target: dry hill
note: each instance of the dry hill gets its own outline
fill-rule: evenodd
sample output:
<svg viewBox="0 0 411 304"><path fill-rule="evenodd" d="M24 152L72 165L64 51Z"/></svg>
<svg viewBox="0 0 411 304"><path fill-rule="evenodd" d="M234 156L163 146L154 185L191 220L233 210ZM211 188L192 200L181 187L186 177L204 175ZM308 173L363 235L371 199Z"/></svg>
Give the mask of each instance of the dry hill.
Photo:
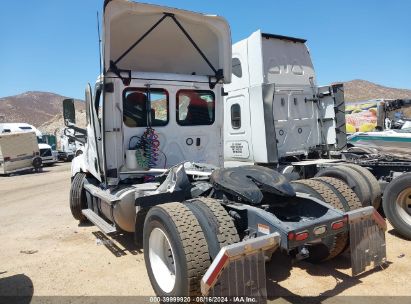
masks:
<svg viewBox="0 0 411 304"><path fill-rule="evenodd" d="M65 97L57 94L45 92L36 92L32 91L14 96L0 98L0 122L25 122L34 125L44 132L51 133L55 133L56 129L60 129L64 127L62 116L62 101ZM363 80L353 80L344 83L345 89L345 98L347 102L380 98L390 99L405 98L411 98L411 90L405 89L390 88ZM83 101L76 100L77 119L77 123L80 127L85 125L85 110Z"/></svg>
<svg viewBox="0 0 411 304"><path fill-rule="evenodd" d="M55 129L63 126L62 114L62 102L66 97L57 94L46 92L29 91L18 95L0 98L0 122L23 122L31 124L39 128L43 131L53 133ZM76 100L75 105L76 103L77 116L81 122L81 116L84 116L85 109L83 101Z"/></svg>
<svg viewBox="0 0 411 304"><path fill-rule="evenodd" d="M407 89L403 89L393 88L387 87L370 82L363 80L351 80L353 81L344 82L345 98L346 101L356 101L374 99L411 99L411 90Z"/></svg>

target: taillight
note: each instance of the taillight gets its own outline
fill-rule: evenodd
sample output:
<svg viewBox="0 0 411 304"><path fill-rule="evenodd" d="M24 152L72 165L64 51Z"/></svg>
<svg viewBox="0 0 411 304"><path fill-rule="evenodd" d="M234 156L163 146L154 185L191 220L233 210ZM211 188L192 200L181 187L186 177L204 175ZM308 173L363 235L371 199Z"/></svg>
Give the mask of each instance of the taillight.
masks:
<svg viewBox="0 0 411 304"><path fill-rule="evenodd" d="M345 222L344 220L340 220L340 221L333 222L331 225L332 229L335 230L341 229L343 226L344 228Z"/></svg>
<svg viewBox="0 0 411 304"><path fill-rule="evenodd" d="M4 157L4 161L10 161L12 159L9 157Z"/></svg>
<svg viewBox="0 0 411 304"><path fill-rule="evenodd" d="M305 232L300 232L295 234L295 240L298 241L302 241L308 238L309 234L307 231L303 231Z"/></svg>
<svg viewBox="0 0 411 304"><path fill-rule="evenodd" d="M320 235L325 233L327 229L325 225L324 226L320 226L313 229L315 230L313 231L315 235Z"/></svg>
<svg viewBox="0 0 411 304"><path fill-rule="evenodd" d="M309 234L307 231L302 231L304 232L293 233L295 232L289 232L287 238L288 236L288 240L302 241L308 238Z"/></svg>

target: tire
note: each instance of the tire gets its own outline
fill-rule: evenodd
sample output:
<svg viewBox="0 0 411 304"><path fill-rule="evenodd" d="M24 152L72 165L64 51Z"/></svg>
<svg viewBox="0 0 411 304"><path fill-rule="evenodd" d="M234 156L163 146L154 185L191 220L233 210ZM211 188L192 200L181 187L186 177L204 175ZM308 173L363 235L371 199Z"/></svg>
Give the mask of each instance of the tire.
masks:
<svg viewBox="0 0 411 304"><path fill-rule="evenodd" d="M411 240L411 173L407 173L398 177L389 183L384 192L383 197L383 209L387 218L391 224L401 236Z"/></svg>
<svg viewBox="0 0 411 304"><path fill-rule="evenodd" d="M371 193L371 204L377 211L381 205L381 200L382 194L380 185L378 181L372 173L367 169L358 165L354 164L344 164L343 166L350 168L356 171L361 175L362 175L366 182L368 186Z"/></svg>
<svg viewBox="0 0 411 304"><path fill-rule="evenodd" d="M87 205L86 194L84 189L84 185L86 178L86 174L80 172L75 175L73 179L71 184L70 195L70 209L73 216L76 220L83 222L87 220L85 216L82 213L82 209L86 209Z"/></svg>
<svg viewBox="0 0 411 304"><path fill-rule="evenodd" d="M333 177L341 180L345 182L356 194L360 200L363 206L371 206L371 192L369 188L365 178L363 176L353 169L341 165L339 166L335 166L326 168L318 172L314 177Z"/></svg>
<svg viewBox="0 0 411 304"><path fill-rule="evenodd" d="M312 195L318 199L322 200L336 208L340 209L340 204L341 204L340 200L334 192L326 185L321 182L313 179L308 179L306 180L302 180L292 181L291 183L293 187L296 192L301 192Z"/></svg>
<svg viewBox="0 0 411 304"><path fill-rule="evenodd" d="M206 238L211 259L215 258L222 247L236 243L238 243L240 240L237 230L231 217L220 203L215 199L203 197L187 201L184 203L193 213L196 217Z"/></svg>
<svg viewBox="0 0 411 304"><path fill-rule="evenodd" d="M343 204L339 197L334 192L329 186L320 181L312 179L307 180L301 180L290 182L296 192L301 192L312 195L312 196L321 200L340 210L344 210ZM310 256L307 260L315 263L331 259L342 253L348 241L348 237L345 233L341 233L334 236L326 237L322 239L323 243L311 246L310 249Z"/></svg>
<svg viewBox="0 0 411 304"><path fill-rule="evenodd" d="M345 211L350 211L358 209L362 207L361 202L358 197L355 193L346 183L341 180L335 178L329 177L318 177L313 179L321 182L329 187L339 198L342 203L343 208L340 206L335 205L334 207L340 210Z"/></svg>
<svg viewBox="0 0 411 304"><path fill-rule="evenodd" d="M144 225L143 239L144 257L149 278L153 288L157 296L194 296L201 295L200 286L200 280L210 265L210 261L207 244L206 240L199 223L194 215L186 205L176 202L159 205L151 208L147 214ZM174 270L174 280L172 274Z"/></svg>
<svg viewBox="0 0 411 304"><path fill-rule="evenodd" d="M38 157L33 158L32 163L32 165L35 171L38 172L38 171L42 166L42 161L41 157L37 156Z"/></svg>

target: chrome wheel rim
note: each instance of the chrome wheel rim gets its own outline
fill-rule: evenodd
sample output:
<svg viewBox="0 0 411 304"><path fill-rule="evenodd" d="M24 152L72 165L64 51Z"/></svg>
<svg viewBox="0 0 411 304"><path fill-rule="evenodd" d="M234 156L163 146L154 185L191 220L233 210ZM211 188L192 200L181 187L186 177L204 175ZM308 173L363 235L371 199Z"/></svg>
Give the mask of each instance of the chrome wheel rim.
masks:
<svg viewBox="0 0 411 304"><path fill-rule="evenodd" d="M408 224L411 225L411 187L400 192L396 201L396 207L397 211L402 219Z"/></svg>
<svg viewBox="0 0 411 304"><path fill-rule="evenodd" d="M176 281L176 266L173 249L165 233L159 228L154 228L151 232L149 238L149 257L151 269L153 273L155 279L159 287L166 293L170 293L174 288Z"/></svg>

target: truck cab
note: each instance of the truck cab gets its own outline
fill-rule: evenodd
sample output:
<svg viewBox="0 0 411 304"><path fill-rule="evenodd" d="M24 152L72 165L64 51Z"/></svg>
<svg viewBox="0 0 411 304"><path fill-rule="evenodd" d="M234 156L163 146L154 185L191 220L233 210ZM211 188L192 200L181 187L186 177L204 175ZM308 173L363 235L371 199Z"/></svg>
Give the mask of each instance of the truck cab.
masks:
<svg viewBox="0 0 411 304"><path fill-rule="evenodd" d="M224 149L226 161L236 161L274 164L286 159L296 160L305 158L312 153L340 149L345 146L344 103L342 85L337 85L322 87L317 86L315 73L309 50L304 39L264 33L258 30L245 39L233 44L232 67L232 82L224 87L228 94L225 98L225 140Z"/></svg>
<svg viewBox="0 0 411 304"><path fill-rule="evenodd" d="M103 73L98 79L93 89L89 84L86 89L87 125L86 131L87 141L80 165L75 164L78 170L87 171L98 180L110 185L118 185L122 180L144 174L148 169L166 169L184 161L203 163L219 166L223 164L223 110L222 83L231 81L231 48L229 28L223 19L215 16L202 20L198 18L198 14L189 12L179 13L180 18L175 17L172 8L165 13L159 8L142 4L132 4L127 1L106 1L104 14Z"/></svg>
<svg viewBox="0 0 411 304"><path fill-rule="evenodd" d="M73 134L74 135L72 130L67 128L64 128L60 136L60 149L57 151L58 155L58 160L63 161L67 161L71 162L74 157L83 152L83 143L80 143L80 142L73 139Z"/></svg>

